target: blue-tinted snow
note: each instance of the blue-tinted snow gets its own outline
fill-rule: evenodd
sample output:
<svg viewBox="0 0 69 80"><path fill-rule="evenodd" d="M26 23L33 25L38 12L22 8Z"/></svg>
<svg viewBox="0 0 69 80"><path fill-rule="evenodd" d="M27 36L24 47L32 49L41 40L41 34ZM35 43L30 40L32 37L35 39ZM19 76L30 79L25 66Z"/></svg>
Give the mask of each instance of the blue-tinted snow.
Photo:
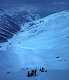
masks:
<svg viewBox="0 0 69 80"><path fill-rule="evenodd" d="M29 27L30 23L26 24L23 27L22 25L22 30L24 30L24 32L20 32L15 36L13 36L15 37L8 42L11 42L13 48L13 52L17 54L18 56L19 54L20 62L23 65L29 66L27 65L31 66L35 66L36 63L37 66L45 63L51 68L64 69L68 69L69 63L68 65L69 61L68 57L69 57L68 51L69 45L68 46L69 39L67 37L69 33L68 34L69 28L68 29L69 21L68 23L69 19L69 12L67 11L61 11L63 12L56 13L52 15L49 16L37 21L31 22L34 24L31 29L27 30ZM55 58L58 54L59 55L61 56L61 61L56 61ZM65 58L68 61L64 61ZM36 30L36 31L33 30L37 29ZM66 56L66 58L63 57ZM26 60L27 59L29 60Z"/></svg>
<svg viewBox="0 0 69 80"><path fill-rule="evenodd" d="M31 28L32 29L28 29L30 25L30 23L25 24L24 27L22 24L22 28L23 32L22 31L17 34L11 39L9 40L7 44L9 45L7 47L5 47L4 54L8 54L9 55L11 56L11 58L6 59L6 57L8 55L4 56L4 61L2 61L0 66L6 66L7 71L8 69L12 72L10 74L6 75L6 70L3 70L6 68L1 67L4 69L2 69L0 74L3 73L5 78L5 80L62 80L60 79L64 80L68 80L69 79L68 75L69 65L69 36L68 38L69 32L69 12L67 11L61 11L63 12L56 13L48 16L42 19L35 21L32 22L33 24ZM36 67L39 68L41 66L45 66L43 65L47 65L47 67L49 71L46 73L38 73L39 76L38 76L34 78L27 78L26 76L26 71L24 70L22 71L25 71L25 73L19 70L23 67L23 68L27 67L32 68ZM50 69L58 70L60 71L50 71ZM1 80L4 80L3 76L1 74ZM14 66L9 68L8 64L7 64L8 62L10 66ZM3 55L1 51L1 53L0 57L1 56ZM59 58L55 58L58 56L59 56ZM8 53L8 49L9 50L9 54ZM59 75L57 74L62 73ZM4 47L6 44L3 46ZM64 72L62 71L65 70ZM57 77L52 77L55 76ZM12 44L10 45L8 44ZM1 60L3 60L2 58ZM64 73L66 74L63 74Z"/></svg>

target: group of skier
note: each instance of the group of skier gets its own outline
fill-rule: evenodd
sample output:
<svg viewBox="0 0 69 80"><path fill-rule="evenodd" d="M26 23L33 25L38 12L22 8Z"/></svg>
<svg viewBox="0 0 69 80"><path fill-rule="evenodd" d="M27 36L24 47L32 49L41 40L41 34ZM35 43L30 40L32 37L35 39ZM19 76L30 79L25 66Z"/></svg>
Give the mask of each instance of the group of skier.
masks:
<svg viewBox="0 0 69 80"><path fill-rule="evenodd" d="M27 71L27 77L32 77L37 76L38 72L47 72L47 66L45 67L42 66L41 68L37 69L31 69Z"/></svg>

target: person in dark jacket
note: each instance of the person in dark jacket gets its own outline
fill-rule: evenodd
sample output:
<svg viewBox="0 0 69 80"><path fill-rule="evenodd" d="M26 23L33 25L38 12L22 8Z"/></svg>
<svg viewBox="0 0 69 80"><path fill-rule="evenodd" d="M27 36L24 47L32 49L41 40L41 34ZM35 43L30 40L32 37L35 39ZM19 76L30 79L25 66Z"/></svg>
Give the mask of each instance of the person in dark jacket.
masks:
<svg viewBox="0 0 69 80"><path fill-rule="evenodd" d="M27 76L30 77L36 76L37 72L37 70L35 69L33 69L29 71L28 72Z"/></svg>

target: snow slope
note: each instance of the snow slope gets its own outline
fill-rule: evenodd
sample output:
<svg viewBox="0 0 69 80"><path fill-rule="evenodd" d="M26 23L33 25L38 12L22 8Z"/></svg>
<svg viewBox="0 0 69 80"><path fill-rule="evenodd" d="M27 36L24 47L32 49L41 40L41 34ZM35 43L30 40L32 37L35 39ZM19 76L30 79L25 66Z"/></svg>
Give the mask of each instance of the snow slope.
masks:
<svg viewBox="0 0 69 80"><path fill-rule="evenodd" d="M11 42L12 44L14 53L18 54L20 58L20 62L22 65L29 66L36 66L44 64L46 64L51 68L66 69L68 69L69 63L69 58L68 60L69 55L68 53L69 43L68 45L69 41L69 37L68 39L69 31L69 12L67 11L61 11L63 12L56 13L48 16L38 21L36 21L26 24L23 26L22 27L21 33L20 31L13 39L8 42ZM61 56L60 57L58 62L55 57L57 56ZM27 58L28 60L25 59Z"/></svg>
<svg viewBox="0 0 69 80"><path fill-rule="evenodd" d="M2 69L1 67L0 69L1 72L0 75L2 73L4 74L4 77L1 75L0 76L1 78L1 80L4 80L4 78L5 76L5 80L37 80L37 79L40 80L65 80L69 79L68 75L69 65L69 11L61 11L63 12L55 13L46 17L42 19L25 24L24 27L22 24L22 27L21 31L17 34L11 39L7 42L9 43L0 44L3 46L0 49L0 54L1 52L0 56L3 56L1 51L4 49L4 56L6 52L8 54L2 58L5 58L0 60L1 61L0 63L1 64L0 67L4 66L6 67ZM25 77L25 73L21 71L18 71L22 68L30 67L34 68L35 67L40 68L40 66L45 66L43 65L47 65L48 71L49 72L45 73L39 73L40 76L38 76L34 78L29 78ZM4 71L7 69L8 71L8 67L11 72L12 70L12 73L7 76ZM49 71L50 70L54 70L52 69L56 70L60 70L60 72L57 71ZM11 56L11 58L6 59L7 56ZM9 67L7 63L9 63L10 66ZM1 60L5 60L3 61L2 62ZM4 64L5 62L7 64ZM5 46L5 50L4 48ZM64 69L64 73L63 71ZM10 62L7 62L8 61ZM59 74L60 73L60 76ZM54 76L56 77L53 77Z"/></svg>

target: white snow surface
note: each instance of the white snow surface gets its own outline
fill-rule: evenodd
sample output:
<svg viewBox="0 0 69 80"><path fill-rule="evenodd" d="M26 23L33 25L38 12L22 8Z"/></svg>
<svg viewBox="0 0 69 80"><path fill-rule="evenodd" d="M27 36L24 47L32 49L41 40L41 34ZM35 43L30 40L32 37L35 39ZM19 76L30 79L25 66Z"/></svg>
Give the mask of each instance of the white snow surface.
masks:
<svg viewBox="0 0 69 80"><path fill-rule="evenodd" d="M26 25L22 26L22 28L21 32L20 32L12 38L9 42L11 42L13 50L13 52L17 54L20 58L21 61L20 62L22 65L27 66L36 66L46 64L51 68L57 68L62 69L66 68L67 69L69 65L68 66L69 61L68 57L69 57L68 51L69 47L69 37L68 39L69 35L69 12L67 11L61 11L63 12L56 13L48 16L40 20L25 24ZM60 60L62 61L56 61L56 58L54 57L59 56L62 58ZM32 23L32 27L31 25Z"/></svg>
<svg viewBox="0 0 69 80"><path fill-rule="evenodd" d="M48 70L49 69L68 70L69 68L69 11L63 11L61 12L52 14L42 19L28 23L25 23L27 24L21 26L22 28L20 32L16 34L13 38L8 41L8 43L2 44L0 45L3 45L3 48L0 49L0 53L2 53L4 47L5 47L4 52L2 55L3 57L3 54L6 55L5 57L4 55L4 61L2 61L1 64L1 66L5 65L6 67L7 63L6 62L9 60L9 65L12 66L10 65L14 66L10 68L11 71L13 67L14 72L17 69L18 70L23 67L31 67L31 68L35 67L39 68L40 66L47 65ZM38 80L48 80L44 77L45 75L45 74L43 75L42 73L42 77L38 78ZM58 79L54 78L56 79L48 79L51 80L62 80L60 79L59 78L58 76ZM7 59L6 58L7 56L8 55L12 57ZM48 75L46 75L50 78L52 76ZM15 79L15 80L21 80L22 80L22 79L18 78L20 79ZM49 74L54 75L56 74L49 73ZM29 79L32 80L37 80L35 79ZM7 70L8 68L10 66L7 66ZM27 80L25 79L24 78L23 76L23 79L24 80ZM13 78L9 80L14 80ZM5 62L5 64L3 63L4 62ZM65 80L64 78L63 80ZM7 55L6 54L7 52Z"/></svg>

